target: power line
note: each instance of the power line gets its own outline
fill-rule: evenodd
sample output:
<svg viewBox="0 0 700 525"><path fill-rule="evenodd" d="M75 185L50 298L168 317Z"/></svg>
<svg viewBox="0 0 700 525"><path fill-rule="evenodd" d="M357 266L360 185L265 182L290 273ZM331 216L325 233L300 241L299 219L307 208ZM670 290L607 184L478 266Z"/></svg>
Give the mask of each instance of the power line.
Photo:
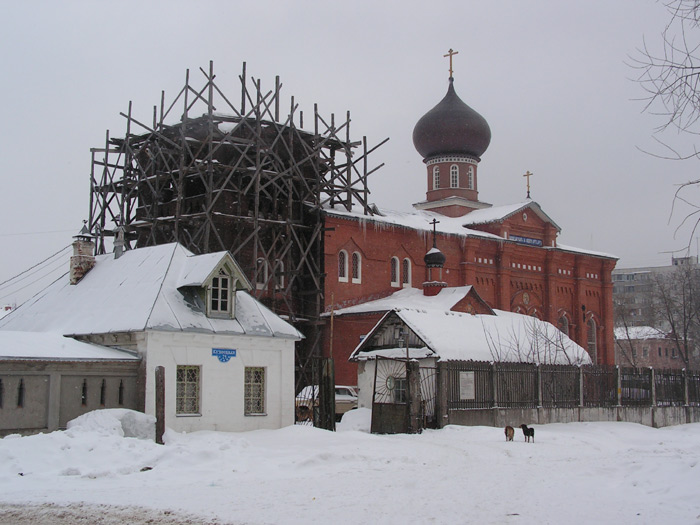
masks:
<svg viewBox="0 0 700 525"><path fill-rule="evenodd" d="M0 283L0 287L1 286L15 279L37 267L61 253L72 246L69 244L50 256L29 268L10 278Z"/></svg>
<svg viewBox="0 0 700 525"><path fill-rule="evenodd" d="M56 230L54 231L41 231L35 232L13 233L0 233L0 237L17 236L24 236L33 235L48 234L61 233L74 232L74 230Z"/></svg>

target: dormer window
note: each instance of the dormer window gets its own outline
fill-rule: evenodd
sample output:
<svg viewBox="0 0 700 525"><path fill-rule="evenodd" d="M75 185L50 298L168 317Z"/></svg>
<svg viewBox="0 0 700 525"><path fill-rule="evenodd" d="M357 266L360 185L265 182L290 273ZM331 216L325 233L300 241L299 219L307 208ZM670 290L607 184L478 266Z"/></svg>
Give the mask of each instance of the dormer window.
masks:
<svg viewBox="0 0 700 525"><path fill-rule="evenodd" d="M232 312L232 304L233 300L232 293L232 280L230 275L222 268L214 278L213 276L209 290L209 299L208 303L210 315L216 317L226 316L227 317L233 317Z"/></svg>

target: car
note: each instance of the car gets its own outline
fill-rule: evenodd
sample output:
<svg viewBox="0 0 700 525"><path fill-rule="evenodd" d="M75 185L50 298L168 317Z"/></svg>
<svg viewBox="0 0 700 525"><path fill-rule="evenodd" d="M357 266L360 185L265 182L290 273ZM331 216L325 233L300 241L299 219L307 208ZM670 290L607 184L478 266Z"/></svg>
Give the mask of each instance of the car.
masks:
<svg viewBox="0 0 700 525"><path fill-rule="evenodd" d="M296 409L295 418L297 422L313 422L314 414L318 409L318 399L319 387L316 385L310 385L303 388L296 397ZM335 385L335 409L336 421L340 421L343 415L350 410L357 408L358 400L358 395L355 387L343 385Z"/></svg>

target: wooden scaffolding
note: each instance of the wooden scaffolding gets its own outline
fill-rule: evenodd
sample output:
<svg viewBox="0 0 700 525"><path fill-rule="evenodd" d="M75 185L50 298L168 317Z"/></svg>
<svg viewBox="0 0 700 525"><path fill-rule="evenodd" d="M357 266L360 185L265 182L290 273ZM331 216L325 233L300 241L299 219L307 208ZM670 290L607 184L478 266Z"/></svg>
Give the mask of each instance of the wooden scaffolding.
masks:
<svg viewBox="0 0 700 525"><path fill-rule="evenodd" d="M109 238L123 232L125 249L177 242L197 254L229 250L254 284L256 297L278 314L290 320L307 338L297 349L297 388L309 384L309 360L321 355L325 270L323 262L324 208L338 207L372 216L367 178L383 165L369 169L368 156L388 139L369 149L365 136L361 141L350 141L350 114L337 123L334 115L324 119L314 104L313 131L304 131L303 116L292 96L288 114L280 119L281 85L277 76L273 90L263 91L260 80L247 79L245 62L239 79L242 88L238 108L217 85L212 62L208 71L200 69L204 79L202 86L194 86L187 71L184 87L168 105L164 93L148 121L133 116L131 101L125 114L126 130L124 136L116 139L107 134L104 147L92 149L89 229L96 237L96 253L106 253Z"/></svg>

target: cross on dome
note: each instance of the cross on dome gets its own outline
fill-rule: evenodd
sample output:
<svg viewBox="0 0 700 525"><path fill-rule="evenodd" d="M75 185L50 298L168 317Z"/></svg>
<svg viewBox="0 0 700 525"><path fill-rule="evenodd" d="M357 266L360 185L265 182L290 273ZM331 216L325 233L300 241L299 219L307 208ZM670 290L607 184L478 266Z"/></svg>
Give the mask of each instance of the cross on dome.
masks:
<svg viewBox="0 0 700 525"><path fill-rule="evenodd" d="M458 51L454 51L452 50L454 49L450 48L447 54L444 55L444 57L449 57L449 64L450 62L449 69L449 78L453 78L453 63L452 59L453 55L455 55L459 53Z"/></svg>
<svg viewBox="0 0 700 525"><path fill-rule="evenodd" d="M533 176L533 173L529 172L529 170L522 176L526 177L527 181L527 196L526 198L530 199L530 177Z"/></svg>

